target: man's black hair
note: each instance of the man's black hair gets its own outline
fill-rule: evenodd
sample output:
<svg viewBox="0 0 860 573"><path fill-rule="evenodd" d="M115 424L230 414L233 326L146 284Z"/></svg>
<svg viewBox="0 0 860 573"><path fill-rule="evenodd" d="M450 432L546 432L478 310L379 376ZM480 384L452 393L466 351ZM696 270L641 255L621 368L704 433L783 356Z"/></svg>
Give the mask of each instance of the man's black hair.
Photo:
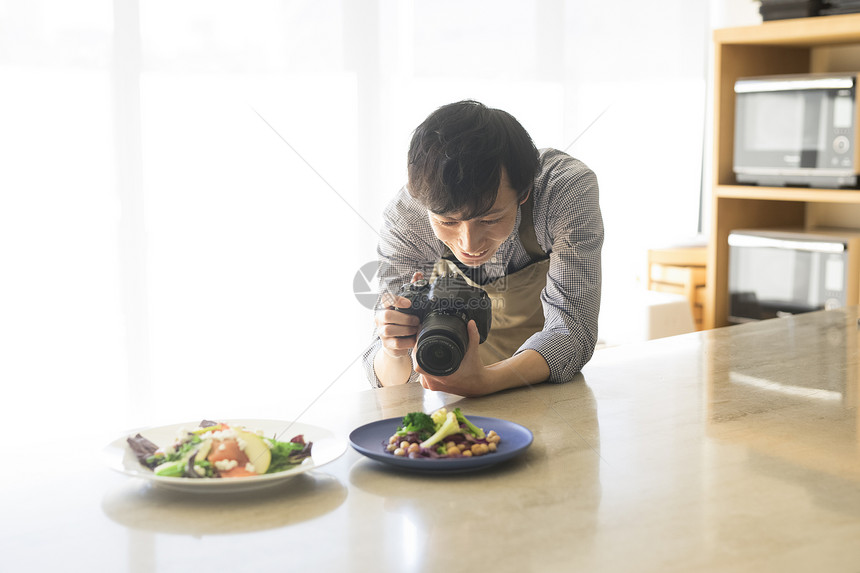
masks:
<svg viewBox="0 0 860 573"><path fill-rule="evenodd" d="M479 217L490 210L495 202L503 168L512 188L517 191L519 201L523 200L530 190L538 168L539 156L531 137L517 120L505 111L489 108L479 102L468 100L442 106L425 119L414 131L408 154L408 191L427 209L436 214L456 214L465 220Z"/></svg>

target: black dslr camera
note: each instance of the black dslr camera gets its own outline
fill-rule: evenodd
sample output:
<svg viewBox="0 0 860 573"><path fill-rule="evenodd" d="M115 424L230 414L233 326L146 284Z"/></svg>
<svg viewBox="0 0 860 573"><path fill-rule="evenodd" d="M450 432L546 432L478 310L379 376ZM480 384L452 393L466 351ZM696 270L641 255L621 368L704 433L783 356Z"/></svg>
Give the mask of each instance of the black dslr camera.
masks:
<svg viewBox="0 0 860 573"><path fill-rule="evenodd" d="M396 309L404 313L418 316L421 321L415 348L416 359L419 366L431 375L440 376L450 375L458 369L465 354L469 340L467 326L469 320L475 320L480 336L480 343L485 342L491 326L492 306L490 298L483 289L471 286L459 274L442 275L432 283L425 279L403 285L397 294L410 300L412 304L411 308Z"/></svg>

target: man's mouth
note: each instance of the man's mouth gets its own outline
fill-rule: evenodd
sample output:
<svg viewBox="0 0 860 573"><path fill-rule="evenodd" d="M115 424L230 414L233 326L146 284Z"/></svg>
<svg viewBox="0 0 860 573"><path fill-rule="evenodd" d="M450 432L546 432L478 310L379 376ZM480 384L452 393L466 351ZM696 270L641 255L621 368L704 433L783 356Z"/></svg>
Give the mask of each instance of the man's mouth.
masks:
<svg viewBox="0 0 860 573"><path fill-rule="evenodd" d="M489 250L490 249L486 249L484 250L476 253L472 253L465 251L461 251L465 258L477 259L482 257L486 255Z"/></svg>

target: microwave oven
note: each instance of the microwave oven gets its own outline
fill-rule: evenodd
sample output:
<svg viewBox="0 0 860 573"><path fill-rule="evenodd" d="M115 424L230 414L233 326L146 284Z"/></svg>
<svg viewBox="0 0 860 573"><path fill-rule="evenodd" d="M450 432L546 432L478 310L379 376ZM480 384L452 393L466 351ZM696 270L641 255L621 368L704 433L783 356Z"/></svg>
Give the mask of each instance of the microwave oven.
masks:
<svg viewBox="0 0 860 573"><path fill-rule="evenodd" d="M729 321L735 323L760 320L819 310L828 310L857 303L860 280L860 231L833 229L819 229L812 231L793 229L738 229L728 235L729 253L728 287L729 295Z"/></svg>
<svg viewBox="0 0 860 573"><path fill-rule="evenodd" d="M857 73L835 73L831 74L802 74L741 78L735 82L735 119L733 169L738 183L773 186L802 186L826 188L857 188L860 163L858 147Z"/></svg>

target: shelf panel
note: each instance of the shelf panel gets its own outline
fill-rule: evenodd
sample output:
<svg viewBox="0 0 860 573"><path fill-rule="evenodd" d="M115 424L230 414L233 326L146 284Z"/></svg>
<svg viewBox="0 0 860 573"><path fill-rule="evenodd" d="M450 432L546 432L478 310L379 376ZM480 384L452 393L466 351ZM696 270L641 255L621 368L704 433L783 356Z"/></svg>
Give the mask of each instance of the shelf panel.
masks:
<svg viewBox="0 0 860 573"><path fill-rule="evenodd" d="M759 25L714 30L714 41L718 44L805 46L818 46L847 44L860 42L860 14L839 15L772 21L765 22Z"/></svg>
<svg viewBox="0 0 860 573"><path fill-rule="evenodd" d="M717 198L729 198L759 200L786 201L792 201L814 203L837 203L860 204L860 190L850 189L841 190L812 188L788 188L730 185L717 185L714 191Z"/></svg>

